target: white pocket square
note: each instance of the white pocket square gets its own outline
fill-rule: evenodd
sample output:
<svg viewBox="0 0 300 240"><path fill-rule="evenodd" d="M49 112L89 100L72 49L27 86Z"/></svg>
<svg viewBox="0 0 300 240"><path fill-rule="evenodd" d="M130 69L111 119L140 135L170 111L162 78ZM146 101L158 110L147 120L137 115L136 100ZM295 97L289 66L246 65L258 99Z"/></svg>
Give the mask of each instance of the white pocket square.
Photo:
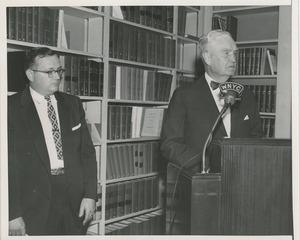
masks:
<svg viewBox="0 0 300 240"><path fill-rule="evenodd" d="M249 116L247 114L244 119L245 120L249 120Z"/></svg>
<svg viewBox="0 0 300 240"><path fill-rule="evenodd" d="M74 131L81 127L81 123L78 124L78 125L72 128L72 131Z"/></svg>

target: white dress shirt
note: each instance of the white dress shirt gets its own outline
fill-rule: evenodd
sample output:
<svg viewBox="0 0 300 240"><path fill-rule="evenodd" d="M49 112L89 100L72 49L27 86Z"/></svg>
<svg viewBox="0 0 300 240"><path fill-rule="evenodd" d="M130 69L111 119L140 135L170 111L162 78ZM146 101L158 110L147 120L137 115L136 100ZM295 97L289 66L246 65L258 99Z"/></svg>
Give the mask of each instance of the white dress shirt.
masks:
<svg viewBox="0 0 300 240"><path fill-rule="evenodd" d="M205 78L208 84L210 90L212 94L219 111L219 113L222 109L224 105L224 98L220 99L219 94L220 96L220 90L221 89L217 88L214 90L212 89L210 85L211 81L217 81L213 80L205 71ZM228 137L230 137L231 127L231 112L229 107L222 118L227 134Z"/></svg>
<svg viewBox="0 0 300 240"><path fill-rule="evenodd" d="M64 166L64 161L58 159L54 139L52 133L52 125L48 117L47 108L47 101L45 98L30 87L30 92L32 97L40 119L48 152L48 154L50 159L50 163L51 169L59 168L63 168ZM58 123L58 127L60 127L59 123L59 119L57 106L57 102L54 95L51 95L50 98L55 111Z"/></svg>

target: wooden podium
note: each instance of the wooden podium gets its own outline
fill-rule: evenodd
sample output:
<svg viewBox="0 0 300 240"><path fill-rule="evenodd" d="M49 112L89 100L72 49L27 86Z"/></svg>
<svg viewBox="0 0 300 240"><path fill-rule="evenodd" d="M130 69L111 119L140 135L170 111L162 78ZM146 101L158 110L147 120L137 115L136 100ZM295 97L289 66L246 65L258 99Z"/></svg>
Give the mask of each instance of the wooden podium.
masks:
<svg viewBox="0 0 300 240"><path fill-rule="evenodd" d="M207 174L193 174L185 170L181 171L178 176L179 167L172 163L168 163L167 176L167 201L166 224L166 234L181 235L272 235L293 235L292 204L292 172L291 149L291 140L275 139L228 139L220 140L213 144L210 161L211 171ZM172 196L177 176L178 182L173 201ZM170 232L170 224L173 220L172 234Z"/></svg>

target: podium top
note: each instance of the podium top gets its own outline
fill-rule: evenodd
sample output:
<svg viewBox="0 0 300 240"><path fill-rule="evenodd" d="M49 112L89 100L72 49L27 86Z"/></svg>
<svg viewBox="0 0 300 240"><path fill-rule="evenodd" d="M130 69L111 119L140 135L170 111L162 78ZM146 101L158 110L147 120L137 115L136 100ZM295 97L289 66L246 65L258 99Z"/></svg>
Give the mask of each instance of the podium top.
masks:
<svg viewBox="0 0 300 240"><path fill-rule="evenodd" d="M265 158L269 155L273 155L272 159L274 160L278 157L282 157L282 154L290 156L291 154L291 139L281 139L259 138L224 138L222 139L215 139L212 143L212 147L210 151L210 166L211 170L209 174L204 174L200 173L192 172L187 169L181 167L175 163L169 162L168 166L176 169L183 175L189 178L193 178L197 177L204 178L220 178L219 174L222 172L222 168L230 162L245 162L249 160L254 163L256 160L252 159L254 155L258 158Z"/></svg>
<svg viewBox="0 0 300 240"><path fill-rule="evenodd" d="M212 144L223 145L251 145L270 146L291 146L291 139L283 139L263 138L221 138L223 139L218 139L214 140Z"/></svg>

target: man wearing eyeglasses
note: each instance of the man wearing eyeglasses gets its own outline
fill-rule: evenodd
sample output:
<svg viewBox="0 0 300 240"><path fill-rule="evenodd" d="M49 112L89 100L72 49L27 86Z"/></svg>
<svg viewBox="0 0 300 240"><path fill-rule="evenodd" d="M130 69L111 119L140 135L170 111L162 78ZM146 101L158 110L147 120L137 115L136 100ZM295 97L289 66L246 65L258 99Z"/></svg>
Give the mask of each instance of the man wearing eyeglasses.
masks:
<svg viewBox="0 0 300 240"><path fill-rule="evenodd" d="M28 52L25 64L25 70L30 84L22 91L8 98L8 165L9 187L9 235L76 235L85 234L88 222L92 220L95 213L95 205L97 186L97 170L95 152L85 121L85 113L79 98L58 91L64 70L61 65L58 55L49 48L35 48Z"/></svg>

